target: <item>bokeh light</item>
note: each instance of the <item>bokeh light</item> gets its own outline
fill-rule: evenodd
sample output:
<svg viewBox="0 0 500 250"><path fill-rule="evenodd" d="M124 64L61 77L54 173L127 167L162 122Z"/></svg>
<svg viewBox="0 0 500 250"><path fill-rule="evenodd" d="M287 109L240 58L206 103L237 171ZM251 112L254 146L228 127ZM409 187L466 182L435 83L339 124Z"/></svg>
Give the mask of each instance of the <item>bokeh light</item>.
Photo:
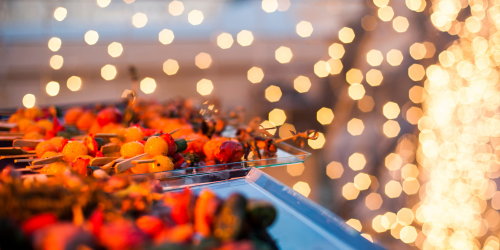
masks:
<svg viewBox="0 0 500 250"><path fill-rule="evenodd" d="M337 179L341 177L343 175L344 169L341 163L339 162L333 161L329 163L326 168L326 173L330 179Z"/></svg>
<svg viewBox="0 0 500 250"><path fill-rule="evenodd" d="M313 149L319 149L323 147L326 141L324 134L320 132L318 132L319 137L315 140L308 139L308 145Z"/></svg>
<svg viewBox="0 0 500 250"><path fill-rule="evenodd" d="M302 195L306 197L308 197L311 191L311 190L308 183L300 181L293 185L293 189Z"/></svg>
<svg viewBox="0 0 500 250"><path fill-rule="evenodd" d="M147 24L148 20L147 15L143 13L139 12L135 14L134 14L132 18L132 22L133 26L137 28L141 28L143 27Z"/></svg>
<svg viewBox="0 0 500 250"><path fill-rule="evenodd" d="M330 124L333 120L334 119L334 115L333 111L329 108L324 107L317 111L317 118L318 122L322 124L322 125L326 125Z"/></svg>
<svg viewBox="0 0 500 250"><path fill-rule="evenodd" d="M297 92L302 93L308 92L311 86L311 83L309 78L305 76L298 76L294 81L294 88Z"/></svg>
<svg viewBox="0 0 500 250"><path fill-rule="evenodd" d="M313 27L311 23L306 21L300 21L296 26L296 33L301 37L310 37L313 31Z"/></svg>
<svg viewBox="0 0 500 250"><path fill-rule="evenodd" d="M145 77L140 83L140 87L141 91L145 93L146 94L150 94L154 92L156 88L157 85L155 80L154 79L149 77Z"/></svg>
<svg viewBox="0 0 500 250"><path fill-rule="evenodd" d="M378 16L382 21L386 22L391 21L394 15L394 11L391 6L387 6L379 8L378 12Z"/></svg>
<svg viewBox="0 0 500 250"><path fill-rule="evenodd" d="M410 52L411 57L415 59L416 60L420 60L424 58L427 52L425 45L424 45L421 43L415 43L411 45L409 50Z"/></svg>
<svg viewBox="0 0 500 250"><path fill-rule="evenodd" d="M353 29L346 27L342 27L344 28L340 29L338 33L339 39L341 41L344 43L350 43L354 40L355 36Z"/></svg>
<svg viewBox="0 0 500 250"><path fill-rule="evenodd" d="M346 81L351 84L357 83L360 84L363 80L363 74L360 69L352 68L346 74Z"/></svg>
<svg viewBox="0 0 500 250"><path fill-rule="evenodd" d="M170 75L174 75L178 72L179 68L179 65L177 61L173 59L167 59L163 64L163 70L165 74Z"/></svg>
<svg viewBox="0 0 500 250"><path fill-rule="evenodd" d="M393 138L400 134L399 133L401 129L398 122L394 120L389 120L383 124L383 133L389 138Z"/></svg>
<svg viewBox="0 0 500 250"><path fill-rule="evenodd" d="M365 203L366 207L371 210L377 210L382 206L383 202L383 200L380 194L376 193L370 193L370 194L366 196Z"/></svg>
<svg viewBox="0 0 500 250"><path fill-rule="evenodd" d="M384 116L388 119L395 119L399 116L400 110L400 109L397 103L391 102L387 102L383 107L383 112Z"/></svg>
<svg viewBox="0 0 500 250"><path fill-rule="evenodd" d="M276 130L276 125L273 123L267 120L265 120L259 125L263 126L261 127L267 129L266 131L273 135L276 133L277 129Z"/></svg>
<svg viewBox="0 0 500 250"><path fill-rule="evenodd" d="M242 46L250 46L252 43L254 39L254 37L251 31L245 30L241 30L237 35L237 42Z"/></svg>
<svg viewBox="0 0 500 250"><path fill-rule="evenodd" d="M56 70L60 69L63 65L64 61L63 57L59 55L56 55L52 56L49 63L52 68Z"/></svg>
<svg viewBox="0 0 500 250"><path fill-rule="evenodd" d="M163 30L159 32L159 41L163 44L165 45L170 44L172 43L175 37L173 31L168 29L163 29Z"/></svg>
<svg viewBox="0 0 500 250"><path fill-rule="evenodd" d="M342 194L346 200L353 200L357 198L360 192L352 182L349 182L343 186L342 190Z"/></svg>
<svg viewBox="0 0 500 250"><path fill-rule="evenodd" d="M331 75L335 75L340 73L341 72L343 68L343 64L342 64L341 60L332 58L327 61L327 64L329 65L325 65L324 68L326 68L327 71L329 67L329 72Z"/></svg>
<svg viewBox="0 0 500 250"><path fill-rule="evenodd" d="M358 173L354 178L354 184L358 190L365 190L369 188L371 184L371 180L369 175L365 173Z"/></svg>
<svg viewBox="0 0 500 250"><path fill-rule="evenodd" d="M425 75L425 70L423 66L419 64L412 64L408 69L408 74L411 80L412 79L414 81L419 81L423 79Z"/></svg>
<svg viewBox="0 0 500 250"><path fill-rule="evenodd" d="M60 38L56 37L52 37L49 41L48 43L48 47L51 51L55 52L59 50L62 44L62 42Z"/></svg>
<svg viewBox="0 0 500 250"><path fill-rule="evenodd" d="M97 0L97 5L102 8L104 8L108 6L111 2L111 0Z"/></svg>
<svg viewBox="0 0 500 250"><path fill-rule="evenodd" d="M372 97L370 96L365 95L361 100L358 100L358 108L363 112L371 112L373 109L375 105L375 103Z"/></svg>
<svg viewBox="0 0 500 250"><path fill-rule="evenodd" d="M403 55L401 51L396 49L391 49L387 54L386 58L388 63L392 66L398 66L402 63L403 59Z"/></svg>
<svg viewBox="0 0 500 250"><path fill-rule="evenodd" d="M201 79L197 84L197 91L200 95L204 96L208 95L213 91L214 87L211 80L205 79Z"/></svg>
<svg viewBox="0 0 500 250"><path fill-rule="evenodd" d="M350 219L346 221L346 224L350 226L356 230L356 231L361 232L362 228L361 222L359 220L355 219Z"/></svg>
<svg viewBox="0 0 500 250"><path fill-rule="evenodd" d="M383 79L383 76L381 71L376 69L370 69L366 74L366 81L369 85L374 86L378 86L382 83Z"/></svg>
<svg viewBox="0 0 500 250"><path fill-rule="evenodd" d="M400 183L394 180L390 180L385 186L385 194L390 198L396 198L400 196L402 192L402 188Z"/></svg>
<svg viewBox="0 0 500 250"><path fill-rule="evenodd" d="M280 46L275 52L275 59L282 64L290 62L290 59L291 61L293 55L291 49L287 47L283 46Z"/></svg>
<svg viewBox="0 0 500 250"><path fill-rule="evenodd" d="M365 29L367 31L372 31L376 29L377 25L377 20L374 16L370 15L365 15L361 20L361 24L364 30Z"/></svg>
<svg viewBox="0 0 500 250"><path fill-rule="evenodd" d="M90 30L86 32L84 36L84 39L87 44L92 45L96 44L99 38L99 36L97 32L93 30Z"/></svg>
<svg viewBox="0 0 500 250"><path fill-rule="evenodd" d="M67 14L67 9L63 7L60 7L56 8L53 15L56 20L58 21L62 21L66 18Z"/></svg>
<svg viewBox="0 0 500 250"><path fill-rule="evenodd" d="M35 96L32 94L27 94L23 97L22 102L24 107L29 108L33 108L35 106L36 100Z"/></svg>
<svg viewBox="0 0 500 250"><path fill-rule="evenodd" d="M388 5L389 1L390 0L373 0L373 2L375 5L376 6L380 8L380 7L384 7Z"/></svg>
<svg viewBox="0 0 500 250"><path fill-rule="evenodd" d="M277 126L279 126L283 125L287 118L285 113L283 110L279 109L275 108L277 109L274 109L270 112L269 113L268 119L269 121Z"/></svg>
<svg viewBox="0 0 500 250"><path fill-rule="evenodd" d="M366 164L366 160L363 154L359 153L354 153L349 157L348 162L349 167L353 170L356 171L362 170L365 166Z"/></svg>
<svg viewBox="0 0 500 250"><path fill-rule="evenodd" d="M278 7L278 1L276 0L262 0L261 6L264 11L268 13L271 13L276 11Z"/></svg>
<svg viewBox="0 0 500 250"><path fill-rule="evenodd" d="M178 16L182 14L185 8L183 3L181 1L175 0L169 4L169 13L173 16Z"/></svg>
<svg viewBox="0 0 500 250"><path fill-rule="evenodd" d="M287 172L292 176L301 176L305 169L305 165L302 163L296 163L298 164L293 164L287 165Z"/></svg>
<svg viewBox="0 0 500 250"><path fill-rule="evenodd" d="M383 59L383 57L382 53L378 50L372 50L367 53L367 62L372 66L378 66L382 63Z"/></svg>
<svg viewBox="0 0 500 250"><path fill-rule="evenodd" d="M50 96L54 96L58 95L58 94L60 90L60 86L58 82L52 81L46 85L46 93Z"/></svg>
<svg viewBox="0 0 500 250"><path fill-rule="evenodd" d="M72 76L68 78L67 83L67 88L72 91L76 91L80 90L82 85L82 81L80 77L76 76Z"/></svg>
<svg viewBox="0 0 500 250"><path fill-rule="evenodd" d="M221 33L217 38L217 44L220 48L225 49L229 49L232 45L234 42L234 40L231 34L227 33Z"/></svg>
<svg viewBox="0 0 500 250"><path fill-rule="evenodd" d="M388 170L393 171L399 170L403 162L403 161L400 155L395 153L391 153L385 157L385 165Z"/></svg>
<svg viewBox="0 0 500 250"><path fill-rule="evenodd" d="M347 124L347 130L350 134L354 136L361 135L365 127L364 128L364 124L362 120L356 118L352 118Z"/></svg>
<svg viewBox="0 0 500 250"><path fill-rule="evenodd" d="M406 113L406 120L411 124L416 125L420 119L422 117L423 117L423 110L417 107L412 107L408 109Z"/></svg>
<svg viewBox="0 0 500 250"><path fill-rule="evenodd" d="M204 19L204 16L202 12L198 10L192 10L188 15L188 22L192 25L198 25L202 23Z"/></svg>
<svg viewBox="0 0 500 250"><path fill-rule="evenodd" d="M407 31L407 30L409 27L409 22L407 18L405 17L399 16L393 19L393 26L394 30L395 30L400 33Z"/></svg>
<svg viewBox="0 0 500 250"><path fill-rule="evenodd" d="M345 53L345 50L343 45L338 43L333 43L333 44L329 46L328 52L331 58L338 59L342 58Z"/></svg>
<svg viewBox="0 0 500 250"><path fill-rule="evenodd" d="M264 76L264 73L262 69L258 67L252 67L252 68L248 70L247 74L247 78L250 82L256 84L254 83L259 83L263 80Z"/></svg>
<svg viewBox="0 0 500 250"><path fill-rule="evenodd" d="M116 42L112 42L108 47L108 53L110 56L115 58L120 56L121 55L123 51L123 47L121 43Z"/></svg>
<svg viewBox="0 0 500 250"><path fill-rule="evenodd" d="M117 70L115 66L108 64L101 68L101 76L104 78L102 79L108 80L106 81L112 80L116 77L117 73Z"/></svg>
<svg viewBox="0 0 500 250"><path fill-rule="evenodd" d="M366 92L362 84L354 83L353 84L349 86L348 93L350 97L354 100L361 100Z"/></svg>
<svg viewBox="0 0 500 250"><path fill-rule="evenodd" d="M201 52L195 58L195 64L198 68L203 69L209 68L212 62L212 60L211 56L207 53Z"/></svg>
<svg viewBox="0 0 500 250"><path fill-rule="evenodd" d="M265 98L270 102L277 102L281 99L282 93L280 87L274 85L270 85L270 86L266 88L265 93Z"/></svg>
<svg viewBox="0 0 500 250"><path fill-rule="evenodd" d="M327 77L330 73L331 69L329 64L327 62L320 60L314 66L314 72L318 77L322 78Z"/></svg>
<svg viewBox="0 0 500 250"><path fill-rule="evenodd" d="M419 86L413 86L409 91L409 98L412 102L416 103L420 103L424 101L425 93L425 91L423 87Z"/></svg>

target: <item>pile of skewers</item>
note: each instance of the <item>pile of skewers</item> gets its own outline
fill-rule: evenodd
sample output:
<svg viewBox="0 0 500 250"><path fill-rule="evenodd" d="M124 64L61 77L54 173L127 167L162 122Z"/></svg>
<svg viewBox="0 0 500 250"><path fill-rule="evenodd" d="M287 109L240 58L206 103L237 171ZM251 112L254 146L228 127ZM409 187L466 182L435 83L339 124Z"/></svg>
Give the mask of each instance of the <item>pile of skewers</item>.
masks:
<svg viewBox="0 0 500 250"><path fill-rule="evenodd" d="M29 174L63 175L67 169L83 176L105 176L117 173L122 174L140 174L160 172L196 167L239 162L251 159L271 158L276 156L277 149L276 144L283 141L292 139L299 143L306 139L317 139L318 133L312 130L301 133L294 134L288 138L276 139L261 124L260 118L253 118L248 125L244 125L243 109L236 109L222 119L215 104L204 103L200 109L189 100L174 100L164 104L147 101L136 101L135 97L128 100L124 108L95 106L90 108L74 107L63 112L59 109L54 107L43 109L36 108L20 109L9 117L7 121L0 123L0 126L9 130L0 134L0 140L7 142L12 141L11 147L0 147L0 161L10 159L25 166L16 170Z"/></svg>

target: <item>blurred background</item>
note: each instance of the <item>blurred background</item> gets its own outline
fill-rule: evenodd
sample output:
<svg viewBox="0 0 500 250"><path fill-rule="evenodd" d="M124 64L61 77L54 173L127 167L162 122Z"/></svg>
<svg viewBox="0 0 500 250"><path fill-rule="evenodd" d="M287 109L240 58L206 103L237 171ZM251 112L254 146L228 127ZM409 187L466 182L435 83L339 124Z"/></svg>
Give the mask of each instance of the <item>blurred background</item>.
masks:
<svg viewBox="0 0 500 250"><path fill-rule="evenodd" d="M21 107L85 104L119 101L123 90L139 87L138 96L164 101L177 97L191 98L199 101L218 100L225 109L243 106L249 117L259 116L280 127L275 136L287 136L289 130L302 131L314 129L322 133L317 141L309 141L305 149L313 154L305 163L264 169L267 173L340 216L366 237L390 249L499 249L500 199L495 180L499 168L496 151L500 134L498 71L500 35L496 32L500 17L499 1L481 0L353 0L349 1L331 0L173 0L2 0L0 4L0 108L8 111ZM131 80L130 67L135 68L138 81Z"/></svg>

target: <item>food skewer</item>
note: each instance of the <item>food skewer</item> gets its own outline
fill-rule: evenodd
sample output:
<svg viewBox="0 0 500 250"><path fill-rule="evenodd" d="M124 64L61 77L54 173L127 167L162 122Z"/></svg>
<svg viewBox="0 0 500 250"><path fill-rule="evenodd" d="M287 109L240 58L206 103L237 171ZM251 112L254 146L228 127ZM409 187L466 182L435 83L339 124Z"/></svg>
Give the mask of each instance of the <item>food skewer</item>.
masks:
<svg viewBox="0 0 500 250"><path fill-rule="evenodd" d="M124 160L116 164L115 169L116 173L120 173L131 168L135 166L136 165L131 162L136 161L148 155L147 153L143 153L143 154L138 155Z"/></svg>
<svg viewBox="0 0 500 250"><path fill-rule="evenodd" d="M38 166L36 167L56 162L63 159L63 156L61 155L56 155L58 156L54 156L42 159L39 159L32 161L31 166L33 167Z"/></svg>
<svg viewBox="0 0 500 250"><path fill-rule="evenodd" d="M301 138L314 140L318 139L319 135L319 134L317 131L313 130L307 130L307 131L300 133L295 133L292 131L290 131L292 134L293 135L285 138L274 140L274 143L278 143L292 139L296 139L300 137ZM308 135L312 133L314 134L311 136Z"/></svg>
<svg viewBox="0 0 500 250"><path fill-rule="evenodd" d="M26 147L35 148L39 143L43 141L44 140L32 140L20 139L16 139L15 141L14 139L12 146L15 147Z"/></svg>
<svg viewBox="0 0 500 250"><path fill-rule="evenodd" d="M12 155L0 156L0 160L5 159L18 159L23 158L36 157L36 154L25 154L23 155Z"/></svg>

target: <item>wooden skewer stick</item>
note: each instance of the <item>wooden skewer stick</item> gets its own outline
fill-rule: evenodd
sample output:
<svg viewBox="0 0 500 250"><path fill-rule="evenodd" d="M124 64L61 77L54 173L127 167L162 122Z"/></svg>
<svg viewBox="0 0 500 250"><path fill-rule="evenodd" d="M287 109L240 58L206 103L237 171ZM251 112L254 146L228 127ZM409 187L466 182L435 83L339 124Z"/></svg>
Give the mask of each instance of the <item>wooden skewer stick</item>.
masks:
<svg viewBox="0 0 500 250"><path fill-rule="evenodd" d="M44 165L56 162L62 159L64 157L61 155L57 155L59 156L55 156L42 159L38 159L32 162L32 167L37 166Z"/></svg>
<svg viewBox="0 0 500 250"><path fill-rule="evenodd" d="M0 122L0 128L11 129L17 127L17 123L16 123Z"/></svg>
<svg viewBox="0 0 500 250"><path fill-rule="evenodd" d="M101 151L104 155L117 152L120 152L121 147L117 144L109 144L101 147Z"/></svg>
<svg viewBox="0 0 500 250"><path fill-rule="evenodd" d="M91 166L102 166L107 164L119 158L117 157L96 157L91 160L89 164Z"/></svg>
<svg viewBox="0 0 500 250"><path fill-rule="evenodd" d="M115 133L96 133L95 137L98 138L98 137L101 138L106 138L117 137L119 136Z"/></svg>
<svg viewBox="0 0 500 250"><path fill-rule="evenodd" d="M13 147L26 147L35 148L39 143L43 141L44 140L31 140L21 139L17 139L13 141Z"/></svg>
<svg viewBox="0 0 500 250"><path fill-rule="evenodd" d="M186 140L186 143L188 143L198 140L196 139L190 139Z"/></svg>
<svg viewBox="0 0 500 250"><path fill-rule="evenodd" d="M134 167L134 164L132 164L132 161L138 160L148 155L145 152L144 154L138 155L134 157L126 159L116 164L115 168L115 172L120 173L133 167Z"/></svg>
<svg viewBox="0 0 500 250"><path fill-rule="evenodd" d="M13 169L14 171L25 172L30 172L37 173L39 172L35 170L30 168L16 168L18 169Z"/></svg>
<svg viewBox="0 0 500 250"><path fill-rule="evenodd" d="M314 140L318 139L319 135L319 134L317 131L313 130L309 130L301 133L298 133L292 136L280 139L274 141L274 143L277 143L292 139L294 139L298 137L302 137L308 139ZM311 136L308 135L312 133L314 134ZM291 130L292 134L294 133Z"/></svg>
<svg viewBox="0 0 500 250"><path fill-rule="evenodd" d="M3 147L5 148L0 148L0 155L23 155L31 153L35 153L36 152L26 151L24 150L20 147Z"/></svg>
<svg viewBox="0 0 500 250"><path fill-rule="evenodd" d="M32 162L38 159L16 159L15 158L14 163L19 163Z"/></svg>
<svg viewBox="0 0 500 250"><path fill-rule="evenodd" d="M139 164L148 163L153 163L156 161L153 159L148 159L144 160L135 160L131 162L131 163L135 165Z"/></svg>
<svg viewBox="0 0 500 250"><path fill-rule="evenodd" d="M0 136L0 141L12 141L17 139L21 139L23 137L21 136Z"/></svg>
<svg viewBox="0 0 500 250"><path fill-rule="evenodd" d="M23 158L36 157L36 154L25 154L21 155L12 155L4 156L0 156L0 160L5 159L16 159Z"/></svg>
<svg viewBox="0 0 500 250"><path fill-rule="evenodd" d="M180 128L176 128L178 129L175 129L172 131L168 133L168 134L172 135L180 130Z"/></svg>
<svg viewBox="0 0 500 250"><path fill-rule="evenodd" d="M109 174L110 172L110 171L115 164L115 163L120 162L124 160L123 157L120 157L120 158L113 160L110 162L102 166L101 165L101 169L105 171L105 172Z"/></svg>
<svg viewBox="0 0 500 250"><path fill-rule="evenodd" d="M0 134L0 136L8 136L17 137L21 137L25 135L25 133L21 132L9 132L1 131Z"/></svg>

